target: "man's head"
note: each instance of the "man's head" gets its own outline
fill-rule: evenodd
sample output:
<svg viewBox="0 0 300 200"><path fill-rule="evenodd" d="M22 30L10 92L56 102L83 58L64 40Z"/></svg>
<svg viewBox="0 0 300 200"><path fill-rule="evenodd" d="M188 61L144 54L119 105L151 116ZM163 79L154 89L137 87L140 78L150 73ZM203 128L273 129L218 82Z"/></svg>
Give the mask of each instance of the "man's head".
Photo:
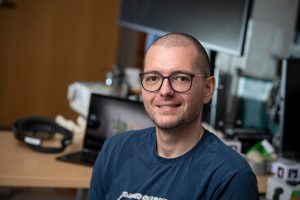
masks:
<svg viewBox="0 0 300 200"><path fill-rule="evenodd" d="M185 33L171 33L163 36L159 38L151 44L147 50L146 55L147 55L149 49L153 46L163 46L167 48L176 47L185 47L189 46L194 47L197 54L196 59L195 57L194 65L199 67L202 68L203 72L206 76L210 76L210 66L209 59L207 53L205 49L201 44L200 42L190 35Z"/></svg>
<svg viewBox="0 0 300 200"><path fill-rule="evenodd" d="M201 118L202 106L210 101L214 88L215 81L213 77L209 77L209 61L205 50L199 42L190 35L179 33L171 33L160 38L153 43L147 50L144 63L144 74L141 76L143 87L142 93L146 110L151 118L159 128L170 129L185 126L189 126L194 123L200 123Z"/></svg>

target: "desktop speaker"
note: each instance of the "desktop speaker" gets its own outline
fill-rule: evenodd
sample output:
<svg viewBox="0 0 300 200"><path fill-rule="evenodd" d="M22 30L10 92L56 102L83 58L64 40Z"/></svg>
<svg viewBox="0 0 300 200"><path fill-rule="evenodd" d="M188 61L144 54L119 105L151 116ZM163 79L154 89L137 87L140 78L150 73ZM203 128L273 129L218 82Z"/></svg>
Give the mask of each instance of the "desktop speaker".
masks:
<svg viewBox="0 0 300 200"><path fill-rule="evenodd" d="M16 138L26 144L32 149L39 152L46 153L57 153L61 152L72 142L73 134L72 132L64 128L58 124L54 121L44 117L36 116L27 117L16 121L15 122L12 129ZM56 147L43 146L43 142L46 140L54 136L57 133L63 136L60 142L60 146Z"/></svg>

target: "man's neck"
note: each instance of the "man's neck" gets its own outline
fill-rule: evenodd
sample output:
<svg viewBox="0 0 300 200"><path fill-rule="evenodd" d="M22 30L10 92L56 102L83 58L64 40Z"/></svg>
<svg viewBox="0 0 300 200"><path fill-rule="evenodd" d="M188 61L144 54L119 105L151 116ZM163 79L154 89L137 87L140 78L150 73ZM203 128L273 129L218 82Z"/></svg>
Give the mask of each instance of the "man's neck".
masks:
<svg viewBox="0 0 300 200"><path fill-rule="evenodd" d="M175 158L183 155L192 149L199 141L202 137L204 131L200 123L199 122L196 126L184 127L172 129L161 129L157 127L156 129L157 147L157 152L159 156L166 158Z"/></svg>

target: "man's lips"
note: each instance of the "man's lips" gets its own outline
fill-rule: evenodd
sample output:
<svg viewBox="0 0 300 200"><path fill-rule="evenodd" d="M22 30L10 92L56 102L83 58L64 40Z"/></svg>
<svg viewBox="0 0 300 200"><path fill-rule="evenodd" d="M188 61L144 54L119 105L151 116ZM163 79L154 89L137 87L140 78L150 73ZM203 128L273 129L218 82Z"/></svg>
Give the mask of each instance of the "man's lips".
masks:
<svg viewBox="0 0 300 200"><path fill-rule="evenodd" d="M159 108L175 108L180 106L182 104L178 103L160 103L155 105Z"/></svg>

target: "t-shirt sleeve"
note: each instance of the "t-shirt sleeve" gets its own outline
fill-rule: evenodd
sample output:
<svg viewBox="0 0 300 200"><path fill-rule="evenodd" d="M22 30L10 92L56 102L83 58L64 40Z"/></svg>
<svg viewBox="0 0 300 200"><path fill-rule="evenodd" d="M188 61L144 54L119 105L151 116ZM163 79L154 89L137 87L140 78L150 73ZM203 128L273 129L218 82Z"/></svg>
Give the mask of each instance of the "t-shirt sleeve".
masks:
<svg viewBox="0 0 300 200"><path fill-rule="evenodd" d="M247 200L260 200L256 177L251 171L243 171L245 172L240 172L231 177L228 181L223 184L218 193L215 197L214 199L223 200L228 200L226 199L235 200L242 200L240 199Z"/></svg>

